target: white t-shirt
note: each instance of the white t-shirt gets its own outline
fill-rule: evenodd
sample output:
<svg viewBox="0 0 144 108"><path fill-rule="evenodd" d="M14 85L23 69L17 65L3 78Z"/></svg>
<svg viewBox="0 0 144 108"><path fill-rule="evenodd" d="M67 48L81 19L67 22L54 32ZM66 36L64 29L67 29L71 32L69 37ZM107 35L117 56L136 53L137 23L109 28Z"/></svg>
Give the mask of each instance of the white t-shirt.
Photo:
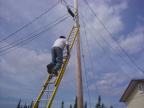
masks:
<svg viewBox="0 0 144 108"><path fill-rule="evenodd" d="M53 47L56 46L61 48L64 49L65 45L68 44L67 40L63 38L58 38L60 39L57 39L54 43Z"/></svg>

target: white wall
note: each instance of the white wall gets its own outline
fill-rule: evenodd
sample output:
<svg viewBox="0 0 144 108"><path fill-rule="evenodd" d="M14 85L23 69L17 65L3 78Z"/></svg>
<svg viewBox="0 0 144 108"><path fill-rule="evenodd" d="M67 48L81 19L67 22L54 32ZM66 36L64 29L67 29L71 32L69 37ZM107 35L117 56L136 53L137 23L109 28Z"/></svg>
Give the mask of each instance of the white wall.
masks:
<svg viewBox="0 0 144 108"><path fill-rule="evenodd" d="M127 99L126 101L127 103L127 108L144 108L144 92L142 93L139 92L139 89L137 84L136 86L130 95ZM144 91L144 82L142 83L141 83Z"/></svg>

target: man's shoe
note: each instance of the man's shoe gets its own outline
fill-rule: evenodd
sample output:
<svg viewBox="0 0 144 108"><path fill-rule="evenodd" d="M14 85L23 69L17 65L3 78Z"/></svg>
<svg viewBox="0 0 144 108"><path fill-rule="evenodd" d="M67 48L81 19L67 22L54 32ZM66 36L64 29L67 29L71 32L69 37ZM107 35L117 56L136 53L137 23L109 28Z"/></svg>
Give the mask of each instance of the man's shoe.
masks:
<svg viewBox="0 0 144 108"><path fill-rule="evenodd" d="M56 74L54 75L58 76L58 72L54 70L53 69L52 74Z"/></svg>
<svg viewBox="0 0 144 108"><path fill-rule="evenodd" d="M47 65L47 70L50 75L52 72L52 67L49 65Z"/></svg>

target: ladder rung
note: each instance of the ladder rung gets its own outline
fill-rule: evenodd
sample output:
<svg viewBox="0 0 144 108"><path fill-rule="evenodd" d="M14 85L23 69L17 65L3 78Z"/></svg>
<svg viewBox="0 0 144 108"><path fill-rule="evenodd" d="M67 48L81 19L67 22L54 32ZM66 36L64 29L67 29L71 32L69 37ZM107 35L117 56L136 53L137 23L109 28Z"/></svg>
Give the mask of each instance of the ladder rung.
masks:
<svg viewBox="0 0 144 108"><path fill-rule="evenodd" d="M48 100L37 100L40 101L50 101Z"/></svg>
<svg viewBox="0 0 144 108"><path fill-rule="evenodd" d="M73 39L75 37L71 37L68 39Z"/></svg>
<svg viewBox="0 0 144 108"><path fill-rule="evenodd" d="M63 59L66 59L67 57L68 56L64 56Z"/></svg>
<svg viewBox="0 0 144 108"><path fill-rule="evenodd" d="M69 35L71 36L75 36L75 32L74 34Z"/></svg>
<svg viewBox="0 0 144 108"><path fill-rule="evenodd" d="M51 78L52 77L58 76L54 74L50 74Z"/></svg>
<svg viewBox="0 0 144 108"><path fill-rule="evenodd" d="M68 41L70 44L73 40L74 39L69 39Z"/></svg>
<svg viewBox="0 0 144 108"><path fill-rule="evenodd" d="M68 52L63 52L63 54L67 53Z"/></svg>
<svg viewBox="0 0 144 108"><path fill-rule="evenodd" d="M74 30L70 33L75 33L75 30Z"/></svg>
<svg viewBox="0 0 144 108"><path fill-rule="evenodd" d="M66 41L70 42L68 41L73 41L74 37L72 38L70 38Z"/></svg>
<svg viewBox="0 0 144 108"><path fill-rule="evenodd" d="M43 92L53 92L53 90L46 90Z"/></svg>
<svg viewBox="0 0 144 108"><path fill-rule="evenodd" d="M47 82L47 84L54 84L56 82L54 81L50 82Z"/></svg>
<svg viewBox="0 0 144 108"><path fill-rule="evenodd" d="M74 31L72 32L71 33L71 34L75 34L75 31Z"/></svg>

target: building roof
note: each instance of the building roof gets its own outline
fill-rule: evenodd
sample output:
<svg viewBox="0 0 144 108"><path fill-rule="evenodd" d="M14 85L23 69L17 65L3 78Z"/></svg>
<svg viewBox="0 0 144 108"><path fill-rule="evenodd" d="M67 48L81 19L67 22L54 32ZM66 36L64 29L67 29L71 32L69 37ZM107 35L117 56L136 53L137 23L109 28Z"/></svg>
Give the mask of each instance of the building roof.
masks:
<svg viewBox="0 0 144 108"><path fill-rule="evenodd" d="M120 100L120 102L126 102L126 100L135 87L139 82L144 82L144 79L132 79L125 91L122 96Z"/></svg>

